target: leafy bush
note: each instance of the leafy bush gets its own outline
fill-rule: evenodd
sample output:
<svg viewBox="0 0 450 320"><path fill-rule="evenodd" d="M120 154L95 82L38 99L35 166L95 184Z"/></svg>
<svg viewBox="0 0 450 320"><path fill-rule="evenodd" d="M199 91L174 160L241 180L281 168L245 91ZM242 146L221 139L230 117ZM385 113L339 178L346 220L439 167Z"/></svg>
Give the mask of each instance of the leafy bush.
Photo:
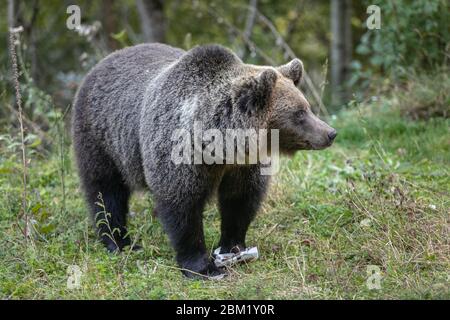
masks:
<svg viewBox="0 0 450 320"><path fill-rule="evenodd" d="M370 56L369 61L373 69L380 69L388 72L394 79L398 79L412 70L426 70L435 69L449 63L450 44L450 13L447 0L419 0L415 1L403 0L394 1L388 0L375 0L366 1L367 5L374 4L380 6L381 12L381 30L367 30L356 49L358 54Z"/></svg>
<svg viewBox="0 0 450 320"><path fill-rule="evenodd" d="M415 76L415 81L408 82L405 88L401 88L397 93L399 98L399 107L401 112L415 120L420 119L426 119L432 117L441 117L450 118L450 94L449 90L450 86L450 81L449 70L447 69L431 77L427 74L420 74Z"/></svg>

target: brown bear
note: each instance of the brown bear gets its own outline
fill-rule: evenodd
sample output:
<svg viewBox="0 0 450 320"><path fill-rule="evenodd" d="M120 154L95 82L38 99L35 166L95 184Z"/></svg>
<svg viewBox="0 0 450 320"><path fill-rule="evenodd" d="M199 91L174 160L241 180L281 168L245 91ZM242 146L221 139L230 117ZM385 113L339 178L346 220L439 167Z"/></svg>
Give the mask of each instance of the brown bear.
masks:
<svg viewBox="0 0 450 320"><path fill-rule="evenodd" d="M298 150L326 148L331 145L337 132L314 115L307 100L297 86L302 78L303 66L298 58L281 67L257 66L243 63L233 52L219 45L199 46L187 51L162 44L143 44L120 50L106 57L91 70L80 86L75 98L73 114L73 140L78 169L87 203L98 229L100 238L109 251L120 250L131 243L127 233L126 224L130 194L135 190L145 188L151 191L157 214L176 252L176 259L187 277L214 276L222 272L210 260L204 240L202 212L206 202L217 194L221 218L221 236L219 244L223 253L244 248L247 229L259 208L268 186L269 176L261 174L261 163L197 163L186 161L177 164L173 159L173 151L179 141L172 136L178 128L192 133L195 123L201 123L204 129L214 129L225 134L226 129L278 130L279 149L282 153L291 154ZM101 195L105 208L98 206L98 196ZM195 152L182 159L191 160L195 157ZM201 150L207 147L203 141L200 145ZM194 143L189 138L187 144Z"/></svg>

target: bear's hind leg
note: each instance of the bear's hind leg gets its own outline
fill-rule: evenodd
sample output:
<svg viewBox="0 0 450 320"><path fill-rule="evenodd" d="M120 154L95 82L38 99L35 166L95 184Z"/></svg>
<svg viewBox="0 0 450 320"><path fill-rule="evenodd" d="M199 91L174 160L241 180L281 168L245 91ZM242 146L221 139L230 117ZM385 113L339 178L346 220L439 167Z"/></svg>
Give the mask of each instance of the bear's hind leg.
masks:
<svg viewBox="0 0 450 320"><path fill-rule="evenodd" d="M221 249L220 253L227 253L239 251L246 248L245 240L247 231L250 224L257 212L263 199L268 183L268 177L260 174L259 165L252 167L243 167L225 174L219 187L219 205L221 216L221 237L219 243Z"/></svg>
<svg viewBox="0 0 450 320"><path fill-rule="evenodd" d="M77 157L81 181L84 189L85 197L98 232L98 236L109 252L114 252L120 250L124 247L131 244L126 227L126 221L128 210L128 203L130 195L130 190L126 185L120 173L110 159L98 150L89 152L84 144L81 153L77 148Z"/></svg>
<svg viewBox="0 0 450 320"><path fill-rule="evenodd" d="M121 251L125 246L130 245L131 241L126 228L126 221L128 210L128 202L130 193L127 187L122 183L113 180L97 181L88 187L89 200L91 209L100 239L109 252Z"/></svg>

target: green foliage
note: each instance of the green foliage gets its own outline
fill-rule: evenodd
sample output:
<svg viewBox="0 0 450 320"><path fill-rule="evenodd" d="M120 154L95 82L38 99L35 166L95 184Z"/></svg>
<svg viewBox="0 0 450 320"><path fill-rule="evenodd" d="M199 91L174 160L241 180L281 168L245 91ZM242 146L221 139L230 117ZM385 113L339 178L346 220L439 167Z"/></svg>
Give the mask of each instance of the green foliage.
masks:
<svg viewBox="0 0 450 320"><path fill-rule="evenodd" d="M428 74L419 72L410 76L415 78L415 81L410 81L404 88L396 90L399 97L399 108L402 113L413 119L427 119L433 117L450 117L450 69L448 68L439 71L436 75L431 76Z"/></svg>
<svg viewBox="0 0 450 320"><path fill-rule="evenodd" d="M400 79L413 70L419 73L437 68L449 63L450 41L450 12L447 0L418 0L414 1L406 0L395 1L387 0L380 0L376 1L364 1L368 5L375 4L381 7L381 30L368 30L361 38L360 43L356 49L356 53L368 57L370 65L377 69L385 70L393 80Z"/></svg>

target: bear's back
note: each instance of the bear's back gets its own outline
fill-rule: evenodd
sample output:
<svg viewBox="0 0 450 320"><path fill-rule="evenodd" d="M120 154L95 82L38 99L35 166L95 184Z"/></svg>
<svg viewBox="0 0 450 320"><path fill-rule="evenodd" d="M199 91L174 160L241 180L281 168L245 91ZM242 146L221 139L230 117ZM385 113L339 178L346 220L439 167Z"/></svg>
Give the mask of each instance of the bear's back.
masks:
<svg viewBox="0 0 450 320"><path fill-rule="evenodd" d="M130 187L144 185L138 135L139 117L146 86L153 79L165 68L183 55L186 51L166 45L156 43L154 44L143 44L116 51L105 58L94 67L85 78L80 86L75 98L73 114L73 133L75 149L79 146L88 152L90 143L92 148L101 148L104 153L112 159Z"/></svg>

